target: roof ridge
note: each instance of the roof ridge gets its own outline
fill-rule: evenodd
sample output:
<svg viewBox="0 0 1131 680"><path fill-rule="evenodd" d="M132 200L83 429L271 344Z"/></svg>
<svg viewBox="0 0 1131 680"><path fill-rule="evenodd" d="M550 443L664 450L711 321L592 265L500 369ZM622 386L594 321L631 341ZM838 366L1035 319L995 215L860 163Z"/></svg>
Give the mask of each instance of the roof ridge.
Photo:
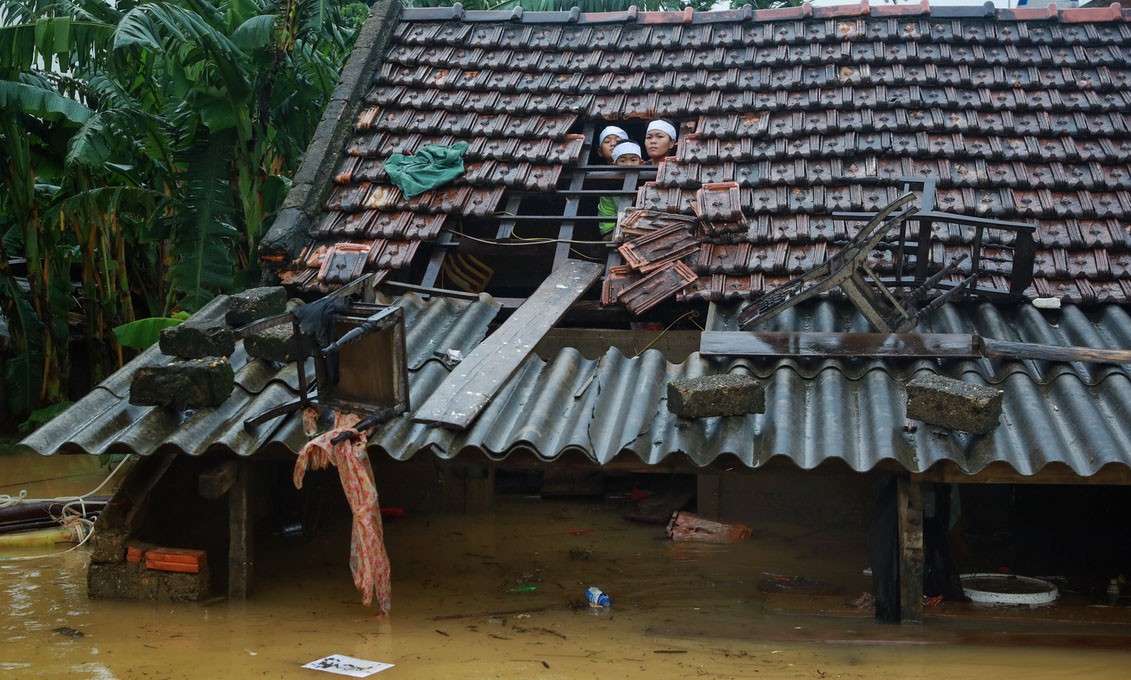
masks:
<svg viewBox="0 0 1131 680"><path fill-rule="evenodd" d="M929 0L913 5L871 5L868 0L854 4L815 7L808 1L799 6L770 9L755 9L749 4L734 10L696 11L689 7L678 11L640 11L635 5L624 11L585 13L575 6L568 10L540 12L526 11L519 7L509 10L465 10L460 2L448 7L404 8L401 15L401 21L455 21L467 23L578 24L638 23L643 24L695 24L737 22L764 22L810 18L889 17L929 16L939 18L991 18L1001 21L1058 21L1062 23L1096 23L1110 21L1131 21L1131 9L1125 10L1117 1L1102 7L1059 8L1054 2L1044 7L997 9L988 1L980 5L930 7Z"/></svg>

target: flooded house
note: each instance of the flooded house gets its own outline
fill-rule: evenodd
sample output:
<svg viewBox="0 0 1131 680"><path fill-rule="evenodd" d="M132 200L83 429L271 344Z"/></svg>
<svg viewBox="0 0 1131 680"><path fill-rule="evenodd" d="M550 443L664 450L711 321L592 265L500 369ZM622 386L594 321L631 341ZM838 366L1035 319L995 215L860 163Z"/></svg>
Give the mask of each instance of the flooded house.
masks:
<svg viewBox="0 0 1131 680"><path fill-rule="evenodd" d="M246 596L254 558L253 526L268 490L286 488L295 456L306 443L300 409L315 401L371 417L366 449L381 479L403 480L382 495L459 511L485 510L504 476L576 492L616 475L669 475L686 480L697 514L736 521L781 513L849 527L872 539L876 590L887 589L885 617L915 621L923 617L924 566L951 526L947 506L1000 518L1011 496L1065 489L1119 495L1131 481L1131 316L1131 14L1117 5L1082 9L847 5L705 12L470 12L459 7L414 9L379 1L374 6L286 202L260 250L274 288L218 299L189 322L200 335L144 353L23 444L41 452L140 453L118 511L106 513L91 567L92 590L129 597L128 542L169 540L169 527L190 506L202 521L177 525L177 541L208 548L215 580L235 596ZM598 152L609 125L642 143L657 119L671 127L676 147L654 164L612 166ZM343 301L331 309L328 344L358 330L331 353L305 351L287 298ZM151 385L139 400L138 375L190 360L227 374ZM420 159L425 149L448 160L421 166L410 191L389 159ZM1105 555L1112 577L1131 548L1124 532ZM229 339L198 357L212 330L222 325ZM211 396L193 397L186 385L211 381ZM597 207L608 196L619 206L612 217Z"/></svg>

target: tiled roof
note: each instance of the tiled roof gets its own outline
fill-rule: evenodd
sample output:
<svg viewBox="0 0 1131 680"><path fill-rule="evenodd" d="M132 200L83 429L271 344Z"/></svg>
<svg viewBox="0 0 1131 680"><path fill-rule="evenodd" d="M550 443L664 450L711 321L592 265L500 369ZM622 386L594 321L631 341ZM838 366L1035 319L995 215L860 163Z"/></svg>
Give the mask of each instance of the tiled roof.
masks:
<svg viewBox="0 0 1131 680"><path fill-rule="evenodd" d="M742 221L698 233L699 255L683 261L699 278L668 291L690 299L750 298L835 254L856 227L831 217L834 211L875 211L901 194L904 176L934 180L936 210L1034 224L1036 255L1027 297L1055 297L1082 304L1131 301L1131 12L1118 8L995 10L991 7L879 6L859 5L709 12L464 12L461 8L405 9L384 53L367 56L381 63L356 120L323 211L310 229L311 245L283 275L284 282L328 288L359 272L404 270L445 225L495 238L495 216L513 192L552 192L575 167L587 165L588 131L605 122L665 117L683 125L678 151L638 190L637 207L693 215L696 191L709 184L733 181ZM454 183L406 200L381 169L390 154L467 140L466 173ZM972 230L935 228L936 263L971 249ZM1007 239L982 244L987 276L1009 276ZM649 272L621 272L626 285ZM337 255L344 264L326 266Z"/></svg>

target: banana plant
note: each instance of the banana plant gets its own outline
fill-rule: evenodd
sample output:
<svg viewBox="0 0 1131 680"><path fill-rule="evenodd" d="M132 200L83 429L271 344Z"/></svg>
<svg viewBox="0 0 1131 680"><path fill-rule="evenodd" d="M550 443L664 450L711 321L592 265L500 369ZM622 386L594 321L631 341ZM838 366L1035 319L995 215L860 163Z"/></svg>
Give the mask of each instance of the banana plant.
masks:
<svg viewBox="0 0 1131 680"><path fill-rule="evenodd" d="M174 310L194 310L216 292L256 280L256 243L282 198L331 92L357 26L340 22L344 0L117 0L0 0L0 163L5 170L0 198L0 234L8 235L0 249L0 304L16 354L0 356L9 389L22 379L26 400L9 400L7 406L21 411L59 398L60 385L68 383L67 329L81 322L89 350L92 381L125 359L111 329L141 318L167 316ZM364 6L356 6L350 15L364 17ZM26 274L8 265L18 261Z"/></svg>

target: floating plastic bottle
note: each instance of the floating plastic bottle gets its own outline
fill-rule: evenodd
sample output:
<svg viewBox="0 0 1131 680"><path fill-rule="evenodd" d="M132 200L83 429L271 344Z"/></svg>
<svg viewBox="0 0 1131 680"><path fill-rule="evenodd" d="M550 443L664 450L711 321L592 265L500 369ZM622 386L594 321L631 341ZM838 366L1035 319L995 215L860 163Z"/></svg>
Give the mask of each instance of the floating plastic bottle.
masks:
<svg viewBox="0 0 1131 680"><path fill-rule="evenodd" d="M590 586L585 592L586 599L590 607L595 608L602 608L611 607L611 598L599 588L595 586Z"/></svg>

